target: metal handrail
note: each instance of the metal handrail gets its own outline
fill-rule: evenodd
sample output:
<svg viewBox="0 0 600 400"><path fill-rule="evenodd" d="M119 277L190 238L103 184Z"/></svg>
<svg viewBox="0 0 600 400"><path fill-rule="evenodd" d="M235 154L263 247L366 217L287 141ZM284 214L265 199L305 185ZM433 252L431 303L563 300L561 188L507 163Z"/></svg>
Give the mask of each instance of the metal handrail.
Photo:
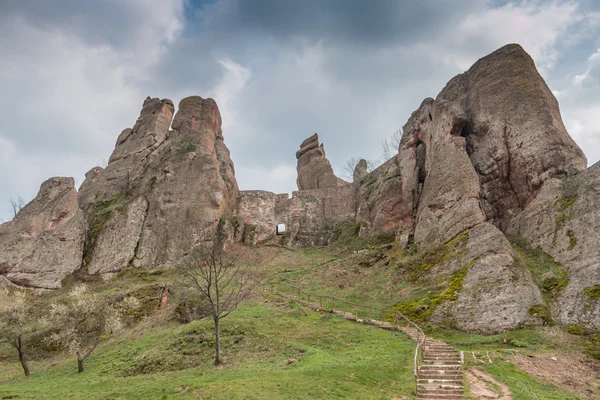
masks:
<svg viewBox="0 0 600 400"><path fill-rule="evenodd" d="M397 326L400 318L404 319L410 325L417 329L418 334L417 339L417 346L415 350L413 371L413 375L417 378L418 370L418 359L419 351L421 351L425 341L426 337L422 329L415 323L397 310L389 310L353 303L343 299L334 296L317 294L312 294L299 287L293 285L286 282L279 281L275 283L269 282L270 285L281 284L293 288L297 292L298 300L300 300L300 295L301 293L307 296L307 302L310 303L310 297L319 298L320 300L320 306L323 310L323 299L332 299L332 306L331 310L335 312L335 301L341 302L341 303L355 307L358 316L358 308L364 308L380 312L383 314L391 313L395 313L395 322ZM346 313L345 308L342 312ZM263 281L263 291L264 289L264 283Z"/></svg>

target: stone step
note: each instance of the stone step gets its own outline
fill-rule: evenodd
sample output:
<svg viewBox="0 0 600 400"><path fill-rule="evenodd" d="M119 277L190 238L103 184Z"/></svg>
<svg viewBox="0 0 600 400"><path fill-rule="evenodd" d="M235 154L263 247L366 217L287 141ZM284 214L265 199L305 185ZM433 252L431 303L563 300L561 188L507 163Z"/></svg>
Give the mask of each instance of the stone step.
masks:
<svg viewBox="0 0 600 400"><path fill-rule="evenodd" d="M438 400L463 400L466 398L462 395L452 394L417 394L417 399Z"/></svg>
<svg viewBox="0 0 600 400"><path fill-rule="evenodd" d="M447 374L449 373L419 373L417 378L430 379L462 379L463 377L462 373L457 374L453 373Z"/></svg>
<svg viewBox="0 0 600 400"><path fill-rule="evenodd" d="M417 368L420 370L428 370L432 369L437 370L441 369L448 370L458 370L462 371L462 367L459 365L449 365L445 366L441 365L440 366L426 365L421 365Z"/></svg>
<svg viewBox="0 0 600 400"><path fill-rule="evenodd" d="M449 369L451 370L443 369L433 369L427 370L419 369L418 372L419 376L422 375L427 375L432 374L448 376L452 375L453 376L462 376L462 371L460 370L455 370Z"/></svg>
<svg viewBox="0 0 600 400"><path fill-rule="evenodd" d="M462 385L446 384L419 384L418 386L418 390L425 390L423 389L430 390L464 390L464 386Z"/></svg>
<svg viewBox="0 0 600 400"><path fill-rule="evenodd" d="M428 385L432 384L437 385L443 385L464 386L463 380L461 379L446 379L434 378L430 379L422 378L417 378L417 384L422 385Z"/></svg>
<svg viewBox="0 0 600 400"><path fill-rule="evenodd" d="M461 389L421 389L420 391L419 389L419 394L452 394L461 395L465 392Z"/></svg>
<svg viewBox="0 0 600 400"><path fill-rule="evenodd" d="M455 365L460 366L460 361L442 360L427 360L422 362L424 362L424 364L431 365Z"/></svg>

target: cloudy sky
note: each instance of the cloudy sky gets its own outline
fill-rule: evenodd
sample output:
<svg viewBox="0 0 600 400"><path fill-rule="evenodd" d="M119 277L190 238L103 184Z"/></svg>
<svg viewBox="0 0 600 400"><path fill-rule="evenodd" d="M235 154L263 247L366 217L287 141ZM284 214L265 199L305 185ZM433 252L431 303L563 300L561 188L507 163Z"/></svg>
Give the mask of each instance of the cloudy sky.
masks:
<svg viewBox="0 0 600 400"><path fill-rule="evenodd" d="M0 219L9 220L9 197L34 198L41 182L52 176L74 176L79 183L89 168L106 162L122 129L133 126L146 96L169 98L176 104L189 94L215 98L222 112L225 141L231 151L240 188L290 192L295 189L295 152L302 140L317 131L337 172L350 157L380 158L380 143L402 126L424 97L434 97L451 77L467 69L474 61L507 43L518 42L531 54L544 78L558 98L567 129L586 154L590 165L600 160L600 2L594 0L552 1L440 0L403 2L395 0L101 0L0 0Z"/></svg>

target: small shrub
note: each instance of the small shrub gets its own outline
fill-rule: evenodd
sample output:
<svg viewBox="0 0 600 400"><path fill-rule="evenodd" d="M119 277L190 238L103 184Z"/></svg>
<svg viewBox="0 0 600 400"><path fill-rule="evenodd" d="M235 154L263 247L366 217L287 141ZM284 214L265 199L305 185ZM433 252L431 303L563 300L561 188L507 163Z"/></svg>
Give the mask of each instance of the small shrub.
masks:
<svg viewBox="0 0 600 400"><path fill-rule="evenodd" d="M574 324L576 325L571 325L566 328L565 330L567 333L580 336L584 334L585 330L585 326L580 324Z"/></svg>
<svg viewBox="0 0 600 400"><path fill-rule="evenodd" d="M584 288L584 293L589 297L594 299L600 297L600 285L594 285L596 286L592 286Z"/></svg>
<svg viewBox="0 0 600 400"><path fill-rule="evenodd" d="M537 304L530 308L528 311L530 316L539 318L543 320L544 325L550 325L552 322L551 314L550 311L546 305L541 304Z"/></svg>

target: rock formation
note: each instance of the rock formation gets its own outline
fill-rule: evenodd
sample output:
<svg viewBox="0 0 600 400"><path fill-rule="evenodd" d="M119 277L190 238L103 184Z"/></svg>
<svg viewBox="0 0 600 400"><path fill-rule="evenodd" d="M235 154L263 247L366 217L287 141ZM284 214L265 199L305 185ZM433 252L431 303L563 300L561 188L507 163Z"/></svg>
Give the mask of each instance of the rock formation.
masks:
<svg viewBox="0 0 600 400"><path fill-rule="evenodd" d="M336 177L316 134L303 141L297 154L298 190L290 196L262 191L239 191L228 149L224 144L218 107L213 100L194 96L182 100L175 118L172 101L147 98L135 126L122 132L106 167L90 169L77 197L71 178L53 178L43 184L39 195L10 222L0 225L0 278L4 284L50 289L59 287L61 279L84 264L88 272L107 278L129 266L144 268L171 268L225 216L233 239L251 245L270 242L307 246L330 244L337 226L349 220L360 227L360 237L395 234L397 248L442 253L429 275L459 283L430 313L430 320L464 330L492 333L553 320L563 325L577 324L600 330L600 163L586 170L586 158L564 129L557 102L525 52L519 45L508 45L477 61L468 71L453 78L435 99L425 99L404 125L398 153L369 173L364 159L354 169L353 184ZM551 281L552 295L527 266L514 236L553 256L562 275L560 281ZM277 236L277 224L287 225L285 235Z"/></svg>
<svg viewBox="0 0 600 400"><path fill-rule="evenodd" d="M297 180L298 190L323 189L337 187L347 183L334 175L331 165L326 156L323 144L319 145L318 135L316 133L303 141L296 155L298 161L297 166L298 176Z"/></svg>
<svg viewBox="0 0 600 400"><path fill-rule="evenodd" d="M566 269L566 276L563 282L564 286L555 299L550 299L549 306L553 319L562 325L583 325L591 329L600 330L600 246L598 246L600 235L600 162L587 170L565 180L553 179L546 182L539 193L512 222L508 230L510 235L520 235L527 239L531 248L540 248L550 255Z"/></svg>
<svg viewBox="0 0 600 400"><path fill-rule="evenodd" d="M73 178L51 178L43 183L36 197L17 214L13 220L0 226L0 285L14 285L37 289L60 289L62 279L80 268L85 235L85 222L83 214L78 207L77 196Z"/></svg>
<svg viewBox="0 0 600 400"><path fill-rule="evenodd" d="M85 255L89 272L109 277L129 265L152 268L174 266L183 255L202 238L204 231L214 226L222 215L232 215L235 208L238 190L232 162L222 136L220 113L214 100L195 96L183 99L179 105L179 110L172 122L173 106L171 100L146 99L139 118L133 129L126 129L120 136L105 170L94 169L88 173L81 189L80 205L86 212L90 233Z"/></svg>
<svg viewBox="0 0 600 400"><path fill-rule="evenodd" d="M362 179L367 175L367 171L368 167L367 162L365 159L361 159L357 164L354 169L353 172L353 183L355 183L359 184Z"/></svg>

